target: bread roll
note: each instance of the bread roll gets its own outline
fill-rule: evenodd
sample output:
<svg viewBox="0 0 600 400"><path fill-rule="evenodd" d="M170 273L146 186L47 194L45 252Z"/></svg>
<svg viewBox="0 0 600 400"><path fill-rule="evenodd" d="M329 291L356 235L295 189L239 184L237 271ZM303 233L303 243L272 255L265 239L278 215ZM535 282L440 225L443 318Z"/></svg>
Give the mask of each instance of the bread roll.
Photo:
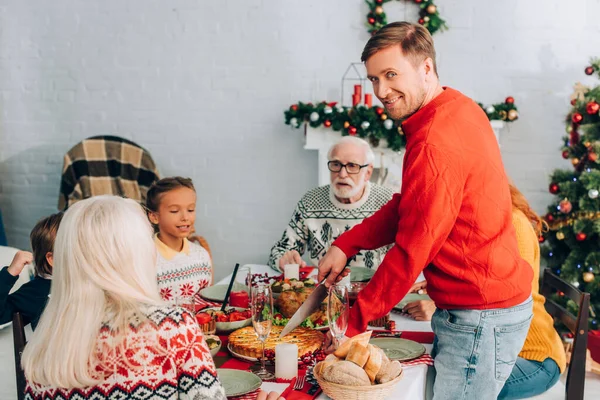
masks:
<svg viewBox="0 0 600 400"><path fill-rule="evenodd" d="M328 367L338 362L342 361L333 354L329 354L321 363L322 364L321 369L323 371Z"/></svg>
<svg viewBox="0 0 600 400"><path fill-rule="evenodd" d="M391 361L382 368L379 372L376 377L376 382L381 384L386 383L395 379L402 373L402 369L401 364L397 361Z"/></svg>
<svg viewBox="0 0 600 400"><path fill-rule="evenodd" d="M369 377L371 383L374 383L377 374L381 368L383 361L383 351L380 349L370 344L369 344L367 348L369 352L369 357L366 363L363 368Z"/></svg>
<svg viewBox="0 0 600 400"><path fill-rule="evenodd" d="M353 362L360 367L363 368L367 362L370 354L368 348L357 342L356 342L351 345L345 360Z"/></svg>
<svg viewBox="0 0 600 400"><path fill-rule="evenodd" d="M330 382L348 386L363 386L370 385L371 383L367 374L363 369L352 362L343 360L345 361L340 361L329 366L324 369L322 375L324 379Z"/></svg>
<svg viewBox="0 0 600 400"><path fill-rule="evenodd" d="M355 336L342 343L334 353L338 357L344 359L347 355L353 343L359 343L364 346L367 346L372 333L372 331L367 331L363 333Z"/></svg>

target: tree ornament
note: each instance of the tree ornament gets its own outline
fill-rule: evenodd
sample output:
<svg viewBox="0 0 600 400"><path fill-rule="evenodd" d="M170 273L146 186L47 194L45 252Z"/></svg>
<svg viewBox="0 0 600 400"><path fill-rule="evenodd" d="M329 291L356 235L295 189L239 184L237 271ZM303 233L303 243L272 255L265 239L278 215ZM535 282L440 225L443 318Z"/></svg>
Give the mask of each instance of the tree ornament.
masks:
<svg viewBox="0 0 600 400"><path fill-rule="evenodd" d="M514 98L511 96L510 96L506 98L505 101L506 104L514 104Z"/></svg>
<svg viewBox="0 0 600 400"><path fill-rule="evenodd" d="M378 15L382 14L383 12L383 7L379 6L376 6L374 10L375 14Z"/></svg>
<svg viewBox="0 0 600 400"><path fill-rule="evenodd" d="M600 193L598 189L590 189L588 192L588 196L592 199L596 199L599 195Z"/></svg>
<svg viewBox="0 0 600 400"><path fill-rule="evenodd" d="M348 131L351 136L355 136L357 133L357 128L353 126L349 126Z"/></svg>
<svg viewBox="0 0 600 400"><path fill-rule="evenodd" d="M544 243L545 241L545 237L543 236L539 236L538 239L539 243Z"/></svg>
<svg viewBox="0 0 600 400"><path fill-rule="evenodd" d="M384 109L380 107L377 107L376 105L375 110L376 114L381 116L382 115L384 114Z"/></svg>
<svg viewBox="0 0 600 400"><path fill-rule="evenodd" d="M567 125L566 129L565 129L567 133L571 134L569 133L573 132L573 126L571 125Z"/></svg>
<svg viewBox="0 0 600 400"><path fill-rule="evenodd" d="M386 119L383 124L385 129L390 130L393 128L394 124L393 120L391 119Z"/></svg>
<svg viewBox="0 0 600 400"><path fill-rule="evenodd" d="M331 122L330 120L325 120L324 122L324 126L326 127L330 127L332 123Z"/></svg>
<svg viewBox="0 0 600 400"><path fill-rule="evenodd" d="M586 67L584 71L586 75L592 75L594 72L594 68L593 66L590 66Z"/></svg>
<svg viewBox="0 0 600 400"><path fill-rule="evenodd" d="M562 157L565 159L568 159L569 158L569 154L570 154L568 150L564 150L562 153Z"/></svg>
<svg viewBox="0 0 600 400"><path fill-rule="evenodd" d="M567 214L571 212L572 208L572 203L566 198L559 203L559 208L562 213Z"/></svg>
<svg viewBox="0 0 600 400"><path fill-rule="evenodd" d="M424 25L424 21L425 22L423 18L420 18L418 21L418 23L422 25L423 23Z"/></svg>
<svg viewBox="0 0 600 400"><path fill-rule="evenodd" d="M374 25L376 20L374 19L376 18L371 17L369 18L368 19L369 24Z"/></svg>
<svg viewBox="0 0 600 400"><path fill-rule="evenodd" d="M338 113L342 113L344 111L344 107L340 104L336 105L335 107Z"/></svg>
<svg viewBox="0 0 600 400"><path fill-rule="evenodd" d="M556 238L559 240L564 240L565 236L563 232L562 231L558 231L556 234Z"/></svg>
<svg viewBox="0 0 600 400"><path fill-rule="evenodd" d="M551 223L552 222L555 220L554 216L550 213L548 213L545 217L545 219L546 221Z"/></svg>
<svg viewBox="0 0 600 400"><path fill-rule="evenodd" d="M576 240L579 241L584 241L587 237L586 233L580 232L576 234Z"/></svg>
<svg viewBox="0 0 600 400"><path fill-rule="evenodd" d="M432 4L430 4L426 9L427 13L432 14L434 14L437 10L436 6Z"/></svg>
<svg viewBox="0 0 600 400"><path fill-rule="evenodd" d="M586 112L591 115L596 114L597 114L600 109L600 104L594 101L590 101L586 106Z"/></svg>
<svg viewBox="0 0 600 400"><path fill-rule="evenodd" d="M579 164L580 160L579 158L575 157L571 159L571 162L573 166L577 166Z"/></svg>
<svg viewBox="0 0 600 400"><path fill-rule="evenodd" d="M383 0L375 0L376 4L382 4L383 2Z"/></svg>
<svg viewBox="0 0 600 400"><path fill-rule="evenodd" d="M424 16L426 17L423 17L424 22L429 22L430 18L429 16Z"/></svg>
<svg viewBox="0 0 600 400"><path fill-rule="evenodd" d="M297 111L298 109L298 105L294 104L290 106L290 109L293 111Z"/></svg>
<svg viewBox="0 0 600 400"><path fill-rule="evenodd" d="M345 121L343 124L344 129L345 129L349 128L350 124L348 121Z"/></svg>
<svg viewBox="0 0 600 400"><path fill-rule="evenodd" d="M505 110L501 110L500 112L499 110L499 115L502 120L506 120L507 118L507 112Z"/></svg>
<svg viewBox="0 0 600 400"><path fill-rule="evenodd" d="M583 116L579 113L577 112L572 115L572 122L576 124L578 124L583 120Z"/></svg>
<svg viewBox="0 0 600 400"><path fill-rule="evenodd" d="M327 106L323 109L323 113L326 114L331 114L333 111L332 107L328 106Z"/></svg>
<svg viewBox="0 0 600 400"><path fill-rule="evenodd" d="M551 183L549 187L549 192L552 194L556 194L558 193L560 189L558 184L556 183Z"/></svg>
<svg viewBox="0 0 600 400"><path fill-rule="evenodd" d="M298 119L296 118L291 118L290 121L290 125L294 127L298 127Z"/></svg>
<svg viewBox="0 0 600 400"><path fill-rule="evenodd" d="M312 112L309 117L311 122L316 122L318 121L320 117L318 113L316 112Z"/></svg>
<svg viewBox="0 0 600 400"><path fill-rule="evenodd" d="M598 156L595 152L591 151L590 151L587 156L589 161L594 162L596 162L598 158Z"/></svg>
<svg viewBox="0 0 600 400"><path fill-rule="evenodd" d="M583 274L583 278L584 282L588 283L592 282L595 278L595 275L591 272L584 272Z"/></svg>
<svg viewBox="0 0 600 400"><path fill-rule="evenodd" d="M570 102L571 105L574 106L576 105L577 101L576 99L572 99Z"/></svg>
<svg viewBox="0 0 600 400"><path fill-rule="evenodd" d="M584 144L585 147L589 149L591 146L591 142L587 141L585 141Z"/></svg>
<svg viewBox="0 0 600 400"><path fill-rule="evenodd" d="M367 130L370 126L370 122L366 121L364 121L361 123L361 127L363 130Z"/></svg>
<svg viewBox="0 0 600 400"><path fill-rule="evenodd" d="M518 118L518 114L517 110L513 109L512 109L508 111L507 117L509 121L512 121L517 119Z"/></svg>
<svg viewBox="0 0 600 400"><path fill-rule="evenodd" d="M416 5L417 4L420 4L423 0L415 0Z"/></svg>
<svg viewBox="0 0 600 400"><path fill-rule="evenodd" d="M381 114L380 119L384 121L388 119L388 118L387 114Z"/></svg>
<svg viewBox="0 0 600 400"><path fill-rule="evenodd" d="M489 114L493 114L496 110L495 110L494 106L490 106L486 108L486 112Z"/></svg>

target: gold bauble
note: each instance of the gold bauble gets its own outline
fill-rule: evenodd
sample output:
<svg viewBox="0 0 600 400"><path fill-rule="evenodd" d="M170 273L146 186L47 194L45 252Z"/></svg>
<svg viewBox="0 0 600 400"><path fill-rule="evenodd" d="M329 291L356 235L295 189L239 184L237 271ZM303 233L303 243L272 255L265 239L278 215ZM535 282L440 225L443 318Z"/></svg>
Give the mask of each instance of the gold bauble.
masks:
<svg viewBox="0 0 600 400"><path fill-rule="evenodd" d="M587 141L586 142L585 140L584 145L586 148L590 148L591 146L591 142Z"/></svg>
<svg viewBox="0 0 600 400"><path fill-rule="evenodd" d="M345 121L343 125L343 126L346 130L350 125L351 124L347 121Z"/></svg>
<svg viewBox="0 0 600 400"><path fill-rule="evenodd" d="M573 130L573 129L572 125L567 125L566 130L567 133L571 133Z"/></svg>
<svg viewBox="0 0 600 400"><path fill-rule="evenodd" d="M564 233L560 231L559 230L556 234L556 238L559 240L563 240L565 237Z"/></svg>
<svg viewBox="0 0 600 400"><path fill-rule="evenodd" d="M426 11L430 14L434 14L436 11L437 10L435 5L432 4L430 5L426 8Z"/></svg>
<svg viewBox="0 0 600 400"><path fill-rule="evenodd" d="M397 130L399 135L404 135L403 131L402 130L401 126L398 126Z"/></svg>
<svg viewBox="0 0 600 400"><path fill-rule="evenodd" d="M501 110L500 112L499 110L499 115L502 120L506 120L507 118L507 112L503 110Z"/></svg>
<svg viewBox="0 0 600 400"><path fill-rule="evenodd" d="M516 110L512 109L508 111L507 117L509 121L512 121L518 118L518 112Z"/></svg>
<svg viewBox="0 0 600 400"><path fill-rule="evenodd" d="M593 281L595 279L595 275L591 272L586 272L584 273L583 274L583 278L584 282L588 283Z"/></svg>
<svg viewBox="0 0 600 400"><path fill-rule="evenodd" d="M575 157L576 158L572 158L571 161L572 165L574 166L578 165L580 161L579 159Z"/></svg>
<svg viewBox="0 0 600 400"><path fill-rule="evenodd" d="M380 116L381 120L386 120L388 118L387 114L383 114Z"/></svg>
<svg viewBox="0 0 600 400"><path fill-rule="evenodd" d="M374 11L376 15L379 15L383 13L383 7L379 6L377 6Z"/></svg>

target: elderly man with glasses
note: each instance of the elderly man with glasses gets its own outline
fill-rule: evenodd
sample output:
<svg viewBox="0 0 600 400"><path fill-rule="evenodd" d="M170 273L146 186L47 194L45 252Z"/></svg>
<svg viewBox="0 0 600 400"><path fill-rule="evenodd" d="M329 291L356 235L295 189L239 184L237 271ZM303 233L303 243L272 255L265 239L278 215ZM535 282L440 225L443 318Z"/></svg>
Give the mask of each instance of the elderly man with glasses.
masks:
<svg viewBox="0 0 600 400"><path fill-rule="evenodd" d="M303 267L306 263L301 258L307 250L311 264L316 266L337 237L373 214L392 198L393 193L391 189L369 182L373 169L374 154L367 142L356 137L348 136L341 139L330 148L328 155L328 168L330 172L331 184L315 188L307 192L297 205L290 221L280 240L271 249L269 264L275 270L282 271L285 264L298 264ZM376 270L389 248L383 247L373 250L362 251L350 260L349 266L361 266Z"/></svg>

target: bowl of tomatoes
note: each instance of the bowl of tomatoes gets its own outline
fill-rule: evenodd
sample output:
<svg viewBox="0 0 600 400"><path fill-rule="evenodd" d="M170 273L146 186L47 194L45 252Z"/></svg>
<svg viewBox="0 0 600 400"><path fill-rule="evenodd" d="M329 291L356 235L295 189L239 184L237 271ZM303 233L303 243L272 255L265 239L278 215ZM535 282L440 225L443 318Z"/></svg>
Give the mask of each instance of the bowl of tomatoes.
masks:
<svg viewBox="0 0 600 400"><path fill-rule="evenodd" d="M214 307L203 310L203 312L214 318L216 322L216 333L228 333L241 328L251 325L251 310L239 307L227 307L225 311L221 311L220 307Z"/></svg>

